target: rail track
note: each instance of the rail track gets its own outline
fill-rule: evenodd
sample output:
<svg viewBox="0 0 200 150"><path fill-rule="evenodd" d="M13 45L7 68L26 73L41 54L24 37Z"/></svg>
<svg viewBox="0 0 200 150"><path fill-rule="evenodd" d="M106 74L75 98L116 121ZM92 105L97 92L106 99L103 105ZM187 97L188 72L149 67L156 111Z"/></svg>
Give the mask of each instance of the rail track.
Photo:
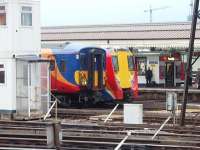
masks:
<svg viewBox="0 0 200 150"><path fill-rule="evenodd" d="M191 131L199 131L200 128L196 128L188 127L183 128L167 126L159 135L155 140L151 140L151 138L155 132L158 128L158 125L137 125L133 127L129 126L124 126L123 124L115 125L117 124L101 125L77 125L63 124L64 140L64 145L70 145L68 144L74 145L78 148L88 148L97 149L95 148L104 149L113 149L126 135L128 131L133 131L133 135L128 139L122 149L129 149L133 148L138 149L176 149L199 149L199 132L193 133ZM185 131L189 131L186 135ZM146 129L147 126L151 128Z"/></svg>
<svg viewBox="0 0 200 150"><path fill-rule="evenodd" d="M127 140L122 149L129 149L133 148L138 149L175 149L196 149L200 148L200 127L186 127L184 128L166 126L163 130L156 139L152 140L151 139L156 130L158 126L154 125L150 125L147 130L147 125L138 125L133 127L120 124L106 124L102 125L92 124L80 124L78 125L62 123L63 140L60 149L112 149L126 136L127 132L131 130L134 131L131 137ZM0 133L0 147L13 147L24 148L22 147L31 148L40 148L47 149L45 135L45 128L44 123L26 122L0 122L0 129L7 133ZM8 135L7 131L11 132Z"/></svg>
<svg viewBox="0 0 200 150"><path fill-rule="evenodd" d="M121 140L126 136L127 136L127 132L132 131L131 135L125 143L122 148L122 150L136 149L141 150L157 149L168 150L170 149L175 150L181 150L200 149L200 117L195 118L196 114L191 113L186 115L186 127L180 127L177 125L173 125L171 120L162 130L155 139L151 139L155 133L159 128L161 124L169 115L169 113L160 113L153 111L144 111L144 124L138 125L126 125L122 123L122 110L120 107L115 113L116 117L113 118L115 119L104 124L102 119L112 110L110 109L102 109L92 108L90 109L58 109L58 116L61 121L62 140L59 149L69 149L73 150L86 149L114 149ZM4 147L17 148L23 148L46 149L51 148L47 143L47 127L52 124L53 117L48 119L50 120L44 121L0 121L0 149ZM100 120L95 121L90 119L93 117L100 117Z"/></svg>
<svg viewBox="0 0 200 150"><path fill-rule="evenodd" d="M12 149L17 148L28 148L43 149L47 149L47 142L44 132L45 134L45 128L47 124L48 123L36 122L27 122L21 121L23 122L17 121L0 121L0 149L4 147Z"/></svg>
<svg viewBox="0 0 200 150"><path fill-rule="evenodd" d="M61 122L61 128L63 136L62 142L59 149L114 149L121 140L127 135L127 131L132 131L132 135L130 137L126 142L122 148L123 149L130 149L132 148L145 150L148 149L186 149L186 150L193 149L200 149L200 127L196 126L189 126L183 127L168 125L162 130L157 137L153 141L151 138L156 131L160 125L158 124L150 124L134 125L134 126L117 123L99 124L92 123L76 124ZM14 122L0 121L0 147L31 148L38 148L47 149L46 140L46 133L45 128L48 122Z"/></svg>
<svg viewBox="0 0 200 150"><path fill-rule="evenodd" d="M58 118L62 119L73 120L89 120L92 118L94 118L95 119L91 121L97 121L95 122L103 121L106 117L111 111L111 109L100 109L95 108L91 109L58 109ZM162 112L156 111L144 111L144 117L143 119L144 123L149 123L147 124L153 123L157 123L159 124L163 122L170 114L169 112L161 111ZM195 112L197 113L188 113L186 116L186 125L196 125L196 126L200 125L200 114L197 114L200 112ZM123 111L120 107L114 114L111 118L113 121L122 122L123 122ZM177 122L181 121L179 119L180 117L178 113L176 116L176 122ZM55 117L55 111L52 112L52 117ZM173 119L172 119L168 122L171 123L172 123Z"/></svg>

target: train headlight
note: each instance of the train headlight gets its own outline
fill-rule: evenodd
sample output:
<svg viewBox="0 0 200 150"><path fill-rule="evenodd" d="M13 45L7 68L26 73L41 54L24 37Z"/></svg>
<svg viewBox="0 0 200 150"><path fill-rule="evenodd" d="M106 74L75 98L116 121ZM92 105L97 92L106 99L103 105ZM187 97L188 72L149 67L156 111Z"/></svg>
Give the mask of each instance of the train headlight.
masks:
<svg viewBox="0 0 200 150"><path fill-rule="evenodd" d="M84 72L80 72L80 82L82 86L86 86L87 84L87 74Z"/></svg>
<svg viewBox="0 0 200 150"><path fill-rule="evenodd" d="M87 84L87 81L85 80L84 80L80 83L84 86L88 85Z"/></svg>

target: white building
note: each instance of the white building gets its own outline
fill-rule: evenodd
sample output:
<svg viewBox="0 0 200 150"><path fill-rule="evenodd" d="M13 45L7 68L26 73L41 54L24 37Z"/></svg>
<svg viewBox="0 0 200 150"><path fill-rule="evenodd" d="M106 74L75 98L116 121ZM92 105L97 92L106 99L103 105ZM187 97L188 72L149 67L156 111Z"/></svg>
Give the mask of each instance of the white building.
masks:
<svg viewBox="0 0 200 150"><path fill-rule="evenodd" d="M33 0L0 0L0 67L0 113L14 114L19 117L26 118L30 118L36 115L42 115L48 110L49 100L49 80L48 67L49 63L39 57L39 53L41 48L40 25L40 5L39 1Z"/></svg>

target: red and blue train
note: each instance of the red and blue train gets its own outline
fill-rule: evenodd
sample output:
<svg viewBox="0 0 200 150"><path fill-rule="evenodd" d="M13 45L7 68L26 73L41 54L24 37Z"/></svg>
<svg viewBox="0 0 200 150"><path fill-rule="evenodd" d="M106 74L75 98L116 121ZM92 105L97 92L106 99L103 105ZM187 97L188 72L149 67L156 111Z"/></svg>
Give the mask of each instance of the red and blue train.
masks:
<svg viewBox="0 0 200 150"><path fill-rule="evenodd" d="M71 105L74 103L84 104L87 103L92 103L100 99L101 97L102 90L104 90L105 85L106 53L103 49L95 47L86 46L70 44L63 49L42 49L42 56L51 60L51 91L62 100L63 105Z"/></svg>
<svg viewBox="0 0 200 150"><path fill-rule="evenodd" d="M72 44L68 44L65 48L61 49L42 49L42 57L49 59L51 62L51 89L52 93L56 95L62 101L62 105L66 106L77 105L88 105L93 104L99 102L112 101L116 102L123 101L125 96L124 91L123 82L120 76L118 78L119 71L120 70L116 71L116 64L113 63L113 51L112 53L103 49L98 47L81 45ZM122 76L128 79L129 85L132 81L132 77L128 73L128 78L126 76ZM121 66L120 71L128 69L128 67ZM128 61L128 57L126 55L127 60L120 60L123 61ZM128 86L124 88L129 88ZM131 81L129 78L131 77Z"/></svg>

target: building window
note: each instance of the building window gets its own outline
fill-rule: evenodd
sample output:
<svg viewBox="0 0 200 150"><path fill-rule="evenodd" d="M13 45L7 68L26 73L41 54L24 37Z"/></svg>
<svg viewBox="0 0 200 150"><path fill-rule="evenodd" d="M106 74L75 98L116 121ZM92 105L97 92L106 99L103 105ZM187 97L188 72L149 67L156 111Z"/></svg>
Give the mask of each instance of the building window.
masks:
<svg viewBox="0 0 200 150"><path fill-rule="evenodd" d="M145 76L145 74L147 67L147 58L145 57L137 57L138 69L138 75L141 76Z"/></svg>
<svg viewBox="0 0 200 150"><path fill-rule="evenodd" d="M181 77L181 65L176 65L176 79L180 79Z"/></svg>
<svg viewBox="0 0 200 150"><path fill-rule="evenodd" d="M22 8L21 17L21 25L24 26L32 26L32 7L23 6Z"/></svg>
<svg viewBox="0 0 200 150"><path fill-rule="evenodd" d="M165 78L165 66L159 66L159 76L160 80L164 80Z"/></svg>
<svg viewBox="0 0 200 150"><path fill-rule="evenodd" d="M5 6L0 6L0 25L6 25L6 10Z"/></svg>
<svg viewBox="0 0 200 150"><path fill-rule="evenodd" d="M3 64L0 64L0 85L3 84L5 84L5 69Z"/></svg>

